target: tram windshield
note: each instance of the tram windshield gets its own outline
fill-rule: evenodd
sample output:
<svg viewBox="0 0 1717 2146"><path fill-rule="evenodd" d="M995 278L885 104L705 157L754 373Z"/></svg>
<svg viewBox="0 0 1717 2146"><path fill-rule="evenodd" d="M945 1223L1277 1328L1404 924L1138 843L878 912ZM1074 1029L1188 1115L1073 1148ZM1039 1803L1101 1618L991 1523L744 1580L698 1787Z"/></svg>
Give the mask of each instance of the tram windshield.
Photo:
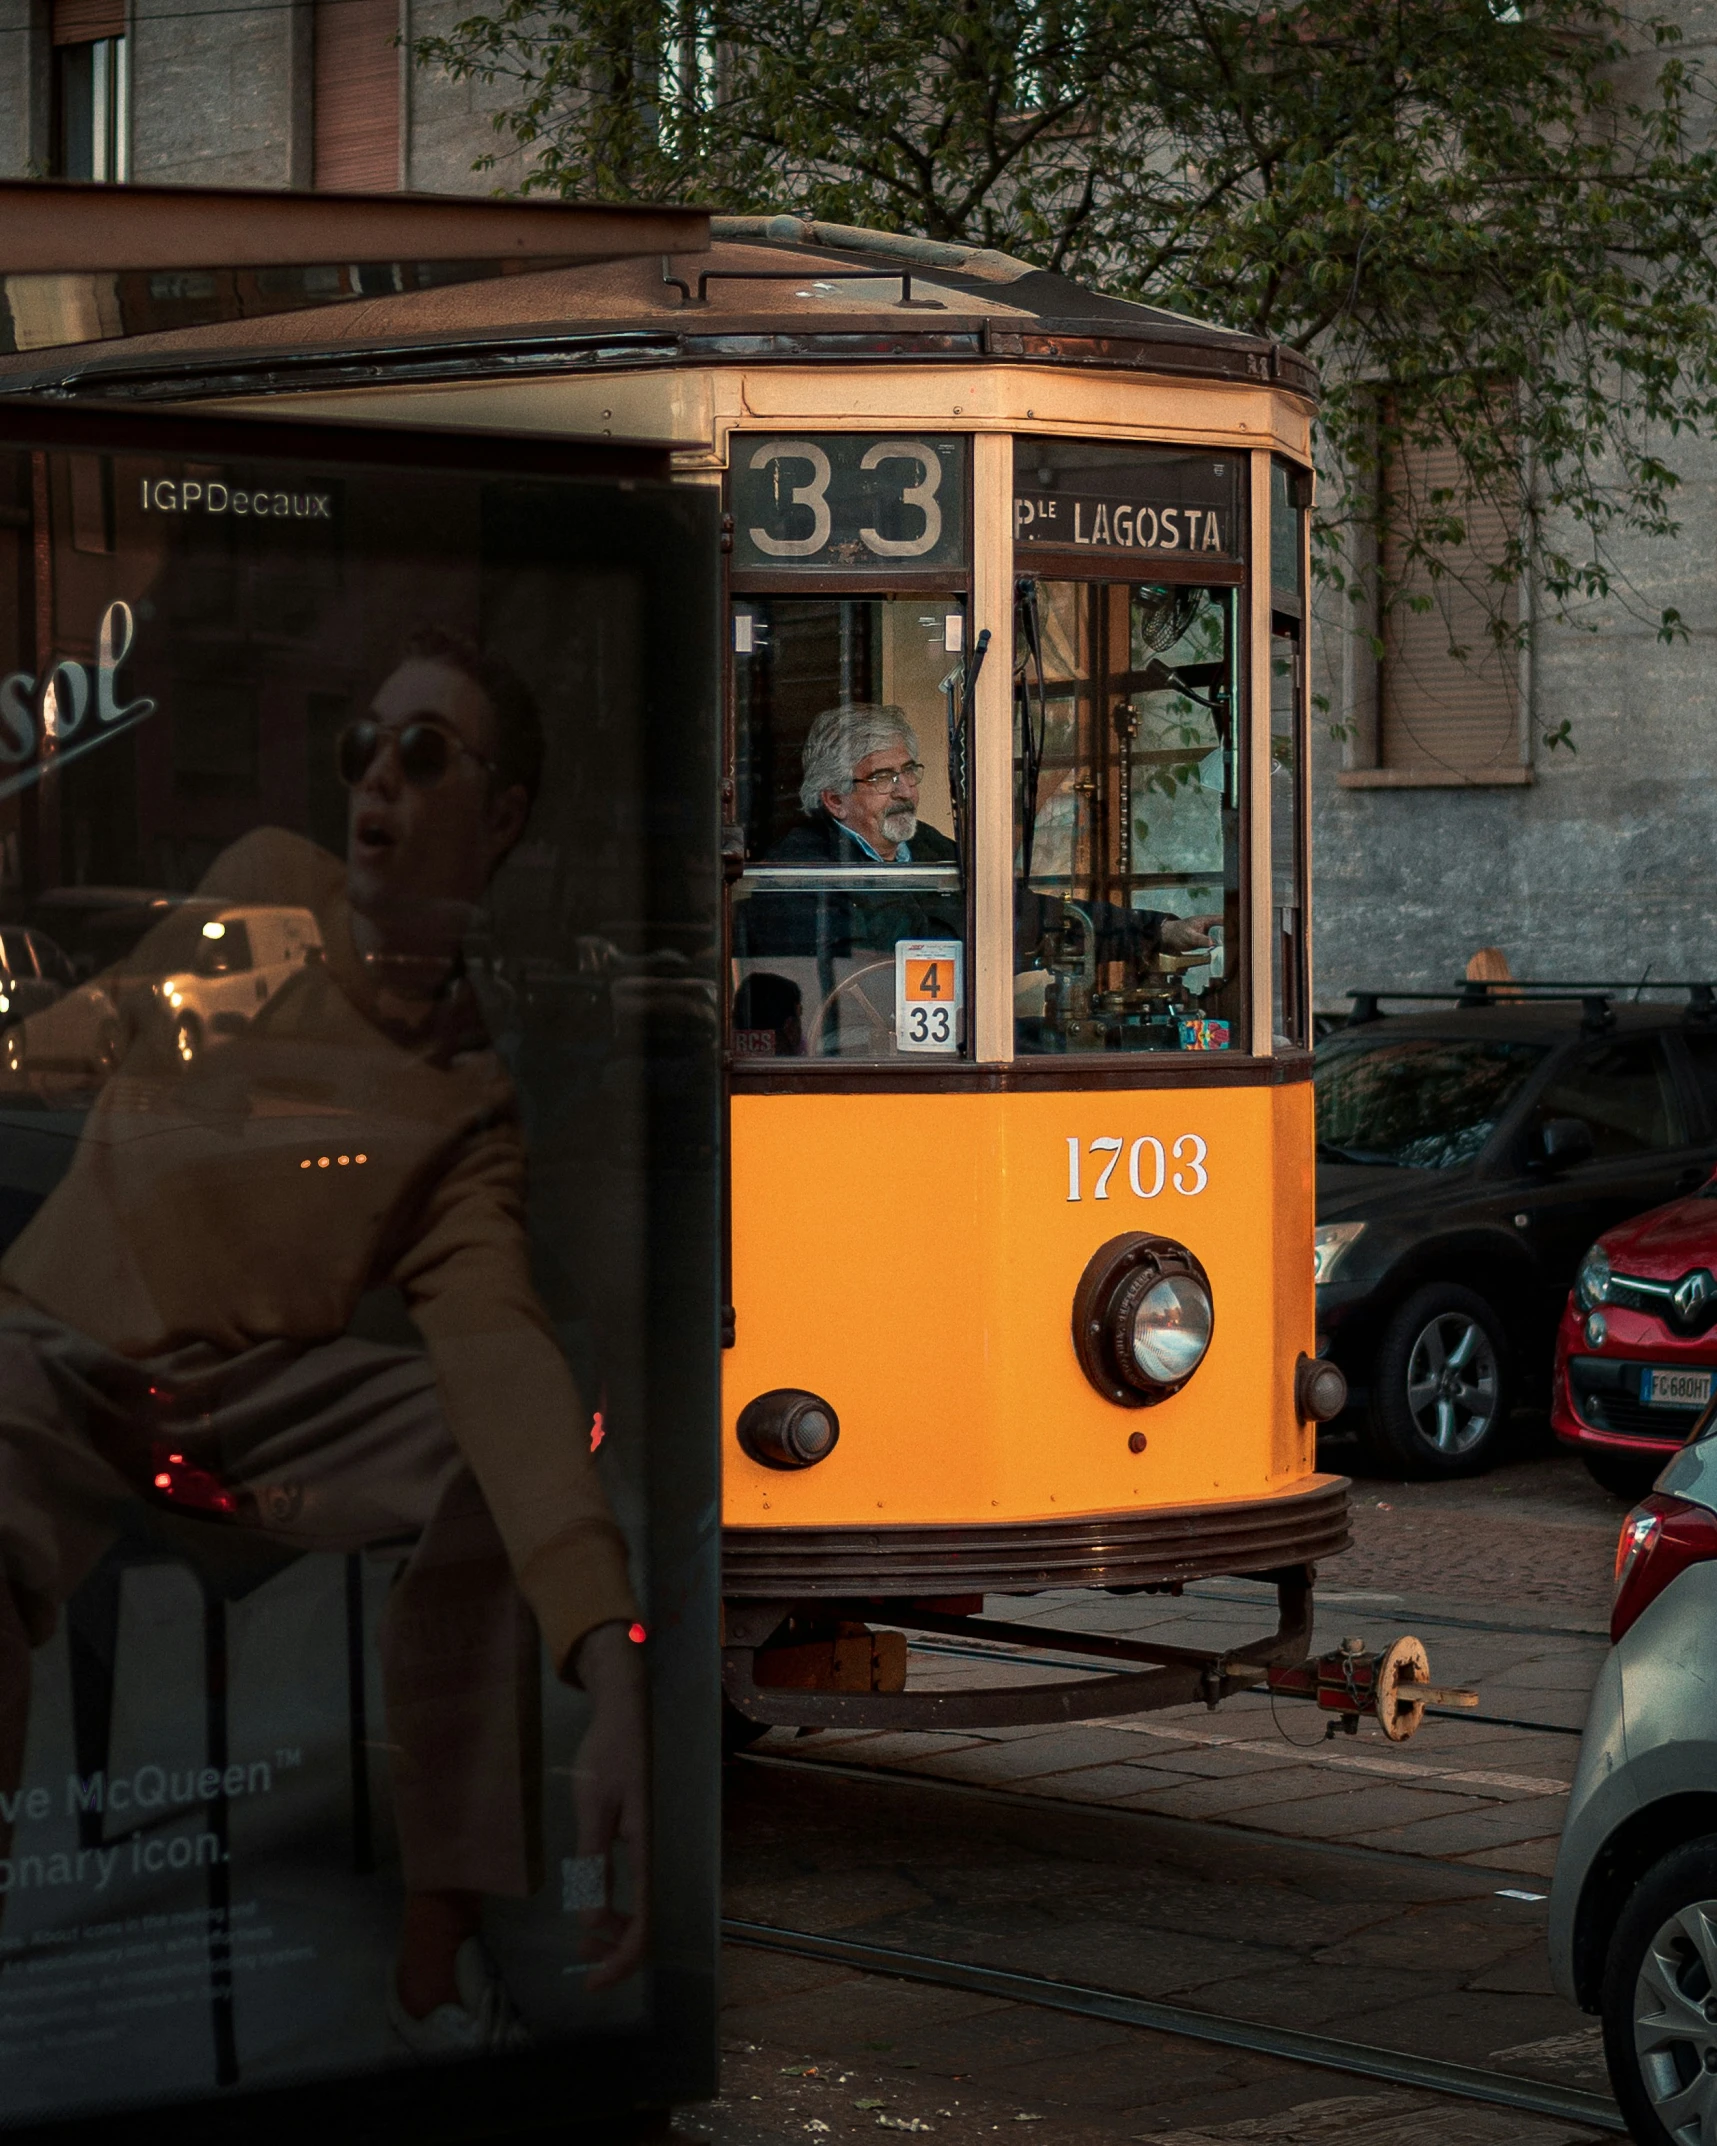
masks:
<svg viewBox="0 0 1717 2146"><path fill-rule="evenodd" d="M1020 1053L1226 1049L1243 1038L1239 966L1240 812L1235 710L1238 703L1236 587L1045 579L1022 583L1015 634L1015 1033Z"/></svg>
<svg viewBox="0 0 1717 2146"><path fill-rule="evenodd" d="M886 1059L902 1054L961 1055L965 1049L966 900L963 869L967 659L964 606L958 597L909 593L890 597L758 596L739 599L732 618L736 693L736 814L744 835L745 865L733 892L730 986L734 1054L743 1058Z"/></svg>

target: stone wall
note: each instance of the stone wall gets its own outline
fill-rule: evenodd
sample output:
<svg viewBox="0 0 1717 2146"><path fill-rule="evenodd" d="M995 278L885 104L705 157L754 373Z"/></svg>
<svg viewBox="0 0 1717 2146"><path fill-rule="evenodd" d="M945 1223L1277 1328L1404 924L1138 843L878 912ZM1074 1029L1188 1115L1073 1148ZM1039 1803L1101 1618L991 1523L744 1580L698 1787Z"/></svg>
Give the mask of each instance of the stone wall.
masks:
<svg viewBox="0 0 1717 2146"><path fill-rule="evenodd" d="M528 169L526 156L509 135L495 133L491 117L510 100L505 82L490 87L474 81L455 83L438 71L415 67L410 70L405 118L407 184L414 190L447 193L513 191ZM404 0L407 35L412 39L443 34L473 12L469 0ZM475 173L472 167L478 158L493 154L494 169Z"/></svg>
<svg viewBox="0 0 1717 2146"><path fill-rule="evenodd" d="M0 0L0 177L42 176L46 171L48 152L48 0Z"/></svg>
<svg viewBox="0 0 1717 2146"><path fill-rule="evenodd" d="M308 183L307 151L309 18L307 0L234 11L221 0L134 0L130 34L132 110L131 176L135 182L277 188Z"/></svg>

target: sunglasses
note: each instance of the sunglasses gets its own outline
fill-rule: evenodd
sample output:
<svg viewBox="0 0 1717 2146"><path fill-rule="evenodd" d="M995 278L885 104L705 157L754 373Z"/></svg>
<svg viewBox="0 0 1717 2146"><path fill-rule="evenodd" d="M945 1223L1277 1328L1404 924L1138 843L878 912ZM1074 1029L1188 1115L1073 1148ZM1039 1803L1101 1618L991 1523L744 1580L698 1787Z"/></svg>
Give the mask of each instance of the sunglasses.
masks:
<svg viewBox="0 0 1717 2146"><path fill-rule="evenodd" d="M346 726L335 741L339 777L348 788L355 788L364 780L384 745L391 745L397 756L401 774L415 788L435 787L446 777L456 753L468 756L492 776L498 771L496 763L480 754L449 728L425 719L416 719L396 729L364 717Z"/></svg>

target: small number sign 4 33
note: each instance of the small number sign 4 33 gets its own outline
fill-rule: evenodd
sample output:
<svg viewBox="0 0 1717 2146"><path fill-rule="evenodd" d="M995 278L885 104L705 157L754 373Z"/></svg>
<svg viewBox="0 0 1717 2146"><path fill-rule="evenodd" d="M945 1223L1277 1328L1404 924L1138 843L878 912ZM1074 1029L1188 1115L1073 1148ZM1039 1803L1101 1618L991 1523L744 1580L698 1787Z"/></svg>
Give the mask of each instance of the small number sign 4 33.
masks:
<svg viewBox="0 0 1717 2146"><path fill-rule="evenodd" d="M1067 1136L1068 1166L1068 1201L1077 1202L1085 1198L1085 1185L1090 1182L1090 1198L1103 1201L1111 1197L1111 1179L1115 1179L1117 1196L1122 1186L1134 1197L1153 1200L1168 1188L1188 1198L1202 1193L1208 1186L1207 1145L1202 1136L1187 1132L1166 1143L1155 1136L1104 1136L1091 1139L1083 1152L1078 1136ZM1125 1168L1117 1178L1125 1155Z"/></svg>
<svg viewBox="0 0 1717 2146"><path fill-rule="evenodd" d="M896 1047L901 1052L956 1054L962 1042L963 990L963 947L959 941L898 941L896 945Z"/></svg>

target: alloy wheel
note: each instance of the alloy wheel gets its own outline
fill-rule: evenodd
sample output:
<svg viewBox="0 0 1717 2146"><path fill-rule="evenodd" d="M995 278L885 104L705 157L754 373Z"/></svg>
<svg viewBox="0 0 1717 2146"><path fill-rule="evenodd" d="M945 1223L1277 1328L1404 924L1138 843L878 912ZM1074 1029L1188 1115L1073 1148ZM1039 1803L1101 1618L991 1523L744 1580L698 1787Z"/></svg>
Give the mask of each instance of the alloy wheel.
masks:
<svg viewBox="0 0 1717 2146"><path fill-rule="evenodd" d="M1684 1906L1663 1924L1647 1948L1636 1979L1633 2003L1633 2039L1641 2083L1666 2134L1680 2146L1699 2146L1717 2134L1717 1900L1703 1900Z"/></svg>
<svg viewBox="0 0 1717 2146"><path fill-rule="evenodd" d="M1494 1425L1501 1386L1496 1351L1483 1326L1465 1312L1450 1311L1434 1316L1418 1335L1408 1359L1406 1386L1407 1405L1422 1438L1440 1453L1450 1457L1467 1453L1483 1441Z"/></svg>

